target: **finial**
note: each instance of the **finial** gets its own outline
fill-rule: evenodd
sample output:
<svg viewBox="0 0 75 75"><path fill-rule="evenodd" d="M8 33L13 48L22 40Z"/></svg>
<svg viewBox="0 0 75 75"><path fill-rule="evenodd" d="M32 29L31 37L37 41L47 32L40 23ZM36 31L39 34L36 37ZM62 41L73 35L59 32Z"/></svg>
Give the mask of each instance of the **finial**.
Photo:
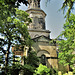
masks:
<svg viewBox="0 0 75 75"><path fill-rule="evenodd" d="M40 8L40 0L28 0L29 4L28 8Z"/></svg>

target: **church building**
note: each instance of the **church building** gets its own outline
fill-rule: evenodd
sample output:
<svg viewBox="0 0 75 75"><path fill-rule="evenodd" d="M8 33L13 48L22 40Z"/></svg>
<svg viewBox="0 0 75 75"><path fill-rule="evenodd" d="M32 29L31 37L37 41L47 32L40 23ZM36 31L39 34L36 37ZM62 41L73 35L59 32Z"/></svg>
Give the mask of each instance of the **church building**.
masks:
<svg viewBox="0 0 75 75"><path fill-rule="evenodd" d="M46 14L40 7L40 1L42 0L28 0L29 3L28 8L26 11L28 14L29 12L29 17L32 18L32 23L28 26L28 30L32 40L34 41L34 44L32 46L33 50L37 52L37 56L40 57L44 56L46 59L46 63L44 63L48 66L46 67L54 67L58 68L58 61L56 49L56 45L55 44L51 44L50 41L51 41L50 36L50 32L52 31L46 30L45 20Z"/></svg>
<svg viewBox="0 0 75 75"><path fill-rule="evenodd" d="M46 61L43 63L41 63L47 66L48 67L53 67L54 69L54 67L58 68L58 59L57 54L55 41L54 40L51 44L52 38L51 40L50 35L51 31L47 30L46 29L45 20L46 14L40 7L40 1L42 0L28 0L29 3L28 8L26 11L28 14L29 12L29 17L32 18L32 22L28 27L29 34L31 37L31 38L34 42L32 46L32 48L35 52L36 50L37 56L40 58L42 58ZM25 53L21 52L23 53L20 52L21 54L19 55L23 55ZM15 50L13 48L15 47L13 47L12 50ZM17 52L19 53L19 51ZM17 53L16 54L17 56Z"/></svg>

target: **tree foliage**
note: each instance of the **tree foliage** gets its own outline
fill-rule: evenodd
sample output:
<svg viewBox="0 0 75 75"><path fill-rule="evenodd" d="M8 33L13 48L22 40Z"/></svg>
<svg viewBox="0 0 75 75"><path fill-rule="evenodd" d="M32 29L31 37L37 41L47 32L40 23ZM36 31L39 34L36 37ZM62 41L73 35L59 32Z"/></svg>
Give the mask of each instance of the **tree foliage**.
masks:
<svg viewBox="0 0 75 75"><path fill-rule="evenodd" d="M57 72L58 71L52 68L47 68L47 66L40 64L38 68L36 68L35 73L32 75L58 75Z"/></svg>
<svg viewBox="0 0 75 75"><path fill-rule="evenodd" d="M11 65L7 66L8 72L7 71L8 74L6 75L19 75L19 72L21 74L22 73L24 75L33 75L33 73L34 73L36 68L37 68L38 65L36 64L40 61L39 60L35 52L34 51L30 51L27 58L26 56L22 57L22 58L24 62L24 65L23 65L18 62L19 63L15 63Z"/></svg>
<svg viewBox="0 0 75 75"><path fill-rule="evenodd" d="M0 67L2 63L3 65L4 63L4 55L0 50Z"/></svg>
<svg viewBox="0 0 75 75"><path fill-rule="evenodd" d="M67 21L66 19L66 23L64 25L64 30L60 36L64 36L65 40L63 40L59 41L59 60L61 61L58 61L64 65L64 66L69 65L69 70L71 70L75 68L74 65L75 59L74 61L75 57L75 15L73 14L72 13L70 17Z"/></svg>
<svg viewBox="0 0 75 75"><path fill-rule="evenodd" d="M31 21L31 19L27 17L30 16L25 12L21 10L16 9L16 15L14 16L15 15L9 16L8 15L5 19L1 20L2 25L1 23L0 28L0 32L1 36L2 36L4 37L0 39L2 46L0 47L1 49L0 50L2 50L6 55L6 51L8 51L7 54L8 52L7 56L8 58L10 47L15 44L17 44L21 45L19 44L24 45L28 45L28 42L30 38L29 35L27 28L27 26ZM7 48L5 51L4 46L7 46ZM8 62L8 59L7 60Z"/></svg>
<svg viewBox="0 0 75 75"><path fill-rule="evenodd" d="M15 8L18 8L20 5L22 3L26 5L28 4L28 1L26 0L0 0L0 20L4 19L5 18L7 17L5 16L11 16L9 15L14 14L15 16L15 10L16 12ZM1 24L1 23L0 22L0 24Z"/></svg>
<svg viewBox="0 0 75 75"><path fill-rule="evenodd" d="M32 50L28 53L28 54L27 58L26 56L23 56L22 58L24 62L24 68L21 70L23 70L25 75L30 75L28 74L33 75L34 72L37 67L38 67L39 59L37 56L36 52Z"/></svg>
<svg viewBox="0 0 75 75"><path fill-rule="evenodd" d="M10 0L12 1L8 0L0 0L0 36L1 34L0 41L0 51L2 51L0 54L3 53L6 57L6 58L1 55L0 56L3 60L4 57L5 61L5 66L9 66L8 65L10 61L9 57L10 55L10 50L11 46L16 44L17 46L17 44L20 45L31 45L29 44L30 40L30 38L27 28L27 24L28 26L31 21L31 19L27 17L30 16L24 11L16 9L17 8L20 6L20 3L23 3L27 5L29 3L25 0ZM1 60L0 60L1 62L3 61Z"/></svg>
<svg viewBox="0 0 75 75"><path fill-rule="evenodd" d="M68 19L72 9L74 9L74 6L75 0L64 0L61 10L62 8L64 13L65 9L67 9L67 12L65 17L68 17Z"/></svg>
<svg viewBox="0 0 75 75"><path fill-rule="evenodd" d="M49 73L50 69L48 68L46 67L48 66L43 66L41 63L38 68L35 70L35 74L33 75L45 75L43 74L47 75L51 75Z"/></svg>
<svg viewBox="0 0 75 75"><path fill-rule="evenodd" d="M30 64L31 66L33 66L33 67L38 67L39 58L37 57L37 53L35 51L31 51L28 53L28 57L27 57L27 64ZM34 60L33 59L34 59ZM32 60L33 60L33 61Z"/></svg>

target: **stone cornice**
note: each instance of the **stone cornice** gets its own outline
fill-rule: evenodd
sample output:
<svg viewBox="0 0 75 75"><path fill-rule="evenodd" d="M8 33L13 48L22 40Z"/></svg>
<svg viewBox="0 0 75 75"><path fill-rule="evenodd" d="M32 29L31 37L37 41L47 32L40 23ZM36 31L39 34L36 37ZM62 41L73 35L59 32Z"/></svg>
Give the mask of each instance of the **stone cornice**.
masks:
<svg viewBox="0 0 75 75"><path fill-rule="evenodd" d="M48 30L44 30L40 29L42 30L36 29L28 29L28 31L37 32L45 32L50 33L52 32Z"/></svg>
<svg viewBox="0 0 75 75"><path fill-rule="evenodd" d="M39 11L43 13L45 17L46 15L46 14L43 10L39 9L32 8L27 10L26 11L26 12L33 11L34 12L35 11Z"/></svg>

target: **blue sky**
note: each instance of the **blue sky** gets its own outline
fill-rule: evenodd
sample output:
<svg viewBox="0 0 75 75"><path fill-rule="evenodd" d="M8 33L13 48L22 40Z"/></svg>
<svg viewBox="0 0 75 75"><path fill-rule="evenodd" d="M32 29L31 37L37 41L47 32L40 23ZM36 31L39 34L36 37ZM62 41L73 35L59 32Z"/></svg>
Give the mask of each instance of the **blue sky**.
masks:
<svg viewBox="0 0 75 75"><path fill-rule="evenodd" d="M47 0L41 0L41 8L47 15L45 19L46 25L46 30L50 30L51 31L50 38L54 39L55 38L60 34L63 29L63 24L65 23L63 11L58 11L61 7L63 3L63 0L51 0L47 5L46 7L46 2L45 1ZM28 9L27 8L25 5L21 4L20 9L24 10Z"/></svg>

